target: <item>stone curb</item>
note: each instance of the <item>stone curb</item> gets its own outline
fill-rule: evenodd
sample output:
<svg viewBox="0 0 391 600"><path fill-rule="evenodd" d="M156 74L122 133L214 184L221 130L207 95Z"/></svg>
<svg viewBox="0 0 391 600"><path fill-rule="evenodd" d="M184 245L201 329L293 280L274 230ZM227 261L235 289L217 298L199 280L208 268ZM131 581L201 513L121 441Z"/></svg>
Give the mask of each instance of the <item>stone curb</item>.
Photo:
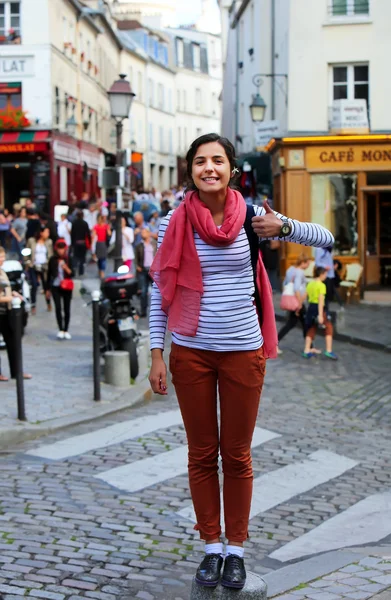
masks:
<svg viewBox="0 0 391 600"><path fill-rule="evenodd" d="M391 546L374 547L368 546L361 548L357 547L334 551L316 556L305 560L288 565L270 572L262 576L268 587L268 597L270 599L290 591L302 584L305 584L334 572L358 560L358 554L364 556L383 556L391 553Z"/></svg>
<svg viewBox="0 0 391 600"><path fill-rule="evenodd" d="M9 450L11 444L19 444L25 441L32 440L64 429L73 427L77 425L90 422L108 415L111 415L128 409L144 402L149 401L154 397L147 378L130 388L118 390L118 395L114 400L97 402L91 401L92 405L91 408L77 414L69 415L46 421L38 425L27 423L16 423L15 427L4 429L0 429L0 450L6 448Z"/></svg>
<svg viewBox="0 0 391 600"><path fill-rule="evenodd" d="M376 341L368 340L347 334L336 331L334 333L334 340L340 341L348 343L369 349L376 350L388 353L391 353L391 345L386 345ZM276 321L281 322L285 322L286 318L285 314L279 313L281 312L276 312L275 315ZM296 326L301 328L300 324Z"/></svg>

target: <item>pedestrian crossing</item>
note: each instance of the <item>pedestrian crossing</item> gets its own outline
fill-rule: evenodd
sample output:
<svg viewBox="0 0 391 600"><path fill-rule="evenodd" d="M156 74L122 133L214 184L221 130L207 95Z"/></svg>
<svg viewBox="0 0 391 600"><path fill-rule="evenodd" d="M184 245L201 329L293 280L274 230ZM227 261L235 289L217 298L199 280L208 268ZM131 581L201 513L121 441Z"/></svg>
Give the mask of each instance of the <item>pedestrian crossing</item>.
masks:
<svg viewBox="0 0 391 600"><path fill-rule="evenodd" d="M279 548L270 554L270 558L284 562L315 554L359 544L377 542L391 534L391 491L369 496L305 534ZM250 518L254 518L280 505L295 501L301 496L328 482L330 486L359 463L351 458L327 450L318 450L311 453L304 459L295 461L288 465L269 471L254 479L254 490ZM50 460L66 460L157 432L164 437L164 430L182 425L180 410L170 410L125 421L81 435L69 437L51 444L45 444L26 452L30 456ZM99 472L94 478L127 493L138 493L153 486L187 474L187 447L183 445L171 450L162 444L162 451L155 455L134 461L122 459L124 464ZM282 436L277 432L257 427L254 432L252 448L264 446L266 450L269 444ZM188 520L195 522L194 510L190 503L173 515L178 521ZM160 500L164 502L164 495Z"/></svg>
<svg viewBox="0 0 391 600"><path fill-rule="evenodd" d="M329 451L317 451L309 456L308 459L276 470L254 479L253 498L250 515L250 519L277 506L330 480L341 475L358 464L357 462ZM181 517L188 518L196 522L193 506L189 505L178 513ZM223 497L221 501L223 506Z"/></svg>
<svg viewBox="0 0 391 600"><path fill-rule="evenodd" d="M151 433L159 429L164 429L182 424L181 414L179 410L173 410L159 413L155 415L149 415L119 423L83 435L75 436L50 444L41 446L26 453L28 455L53 460L62 460L113 445Z"/></svg>
<svg viewBox="0 0 391 600"><path fill-rule="evenodd" d="M187 446L184 446L170 451L109 470L98 475L96 477L115 487L128 492L136 492L161 482L187 473ZM252 444L253 448L265 443L280 436L273 432L259 428L255 428Z"/></svg>

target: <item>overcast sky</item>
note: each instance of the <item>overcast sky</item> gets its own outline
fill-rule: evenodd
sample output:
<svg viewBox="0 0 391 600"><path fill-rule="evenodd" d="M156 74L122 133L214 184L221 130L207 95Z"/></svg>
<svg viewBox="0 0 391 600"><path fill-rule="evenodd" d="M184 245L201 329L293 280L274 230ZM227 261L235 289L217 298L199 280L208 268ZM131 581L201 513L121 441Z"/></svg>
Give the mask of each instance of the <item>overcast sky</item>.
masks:
<svg viewBox="0 0 391 600"><path fill-rule="evenodd" d="M201 13L201 0L178 0L178 24L189 24L194 22L200 17ZM216 10L217 8L217 1L216 3Z"/></svg>

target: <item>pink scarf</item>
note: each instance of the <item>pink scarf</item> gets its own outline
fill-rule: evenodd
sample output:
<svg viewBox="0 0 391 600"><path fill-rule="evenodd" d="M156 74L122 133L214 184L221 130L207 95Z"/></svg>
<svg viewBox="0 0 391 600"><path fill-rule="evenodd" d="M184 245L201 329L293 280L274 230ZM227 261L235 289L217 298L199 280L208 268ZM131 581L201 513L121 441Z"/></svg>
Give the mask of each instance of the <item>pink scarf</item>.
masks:
<svg viewBox="0 0 391 600"><path fill-rule="evenodd" d="M203 288L201 265L195 246L193 228L207 245L219 247L229 246L235 241L244 223L246 216L246 205L241 193L228 188L224 214L224 221L221 227L216 226L209 208L200 199L197 191L187 193L185 199L172 215L162 243L156 255L149 273L157 285L162 295L162 309L168 316L168 327L170 331L186 336L195 336L197 332ZM258 265L259 274L258 281L263 283L260 290L263 308L263 335L265 340L265 328L269 329L268 323L273 323L277 348L277 338L271 288L262 260L262 266ZM265 285L262 273L262 267L267 279L267 285ZM265 296L269 298L269 302L264 302Z"/></svg>

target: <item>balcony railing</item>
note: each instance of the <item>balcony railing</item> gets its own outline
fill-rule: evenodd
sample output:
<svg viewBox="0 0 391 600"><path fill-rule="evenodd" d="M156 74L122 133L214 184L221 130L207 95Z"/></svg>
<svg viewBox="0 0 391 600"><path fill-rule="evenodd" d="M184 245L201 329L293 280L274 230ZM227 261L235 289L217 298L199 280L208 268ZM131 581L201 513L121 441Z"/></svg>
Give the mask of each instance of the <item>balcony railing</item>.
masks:
<svg viewBox="0 0 391 600"><path fill-rule="evenodd" d="M362 16L369 15L369 0L332 0L329 4L328 8L328 12L329 16L337 17L352 16Z"/></svg>

